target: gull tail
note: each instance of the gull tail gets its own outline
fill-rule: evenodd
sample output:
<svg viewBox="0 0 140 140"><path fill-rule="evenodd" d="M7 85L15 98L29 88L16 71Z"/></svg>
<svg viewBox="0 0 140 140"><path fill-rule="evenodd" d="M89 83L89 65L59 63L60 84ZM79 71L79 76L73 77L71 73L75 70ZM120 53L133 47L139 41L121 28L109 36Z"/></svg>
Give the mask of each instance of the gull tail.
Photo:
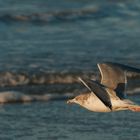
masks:
<svg viewBox="0 0 140 140"><path fill-rule="evenodd" d="M128 107L128 109L134 112L140 112L140 106L136 105L131 105L133 106Z"/></svg>

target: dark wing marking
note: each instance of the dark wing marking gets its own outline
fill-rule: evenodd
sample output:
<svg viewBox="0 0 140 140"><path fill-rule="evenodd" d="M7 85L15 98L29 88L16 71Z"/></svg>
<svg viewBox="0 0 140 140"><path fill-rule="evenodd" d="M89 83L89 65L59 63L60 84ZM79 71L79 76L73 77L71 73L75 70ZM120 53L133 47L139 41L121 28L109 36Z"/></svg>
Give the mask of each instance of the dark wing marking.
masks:
<svg viewBox="0 0 140 140"><path fill-rule="evenodd" d="M112 110L112 106L110 98L107 92L103 86L99 83L95 81L90 80L88 79L87 81L87 79L83 81L81 78L78 79L92 92L104 103L102 104L106 104L104 105L108 107Z"/></svg>
<svg viewBox="0 0 140 140"><path fill-rule="evenodd" d="M116 93L116 94L120 99L124 99L126 95L125 94L125 89L127 81L125 71L120 68L120 67L113 65L110 63L100 63L102 64L98 64L98 67L100 71L101 75L101 84L102 84L108 88L109 88L113 89Z"/></svg>

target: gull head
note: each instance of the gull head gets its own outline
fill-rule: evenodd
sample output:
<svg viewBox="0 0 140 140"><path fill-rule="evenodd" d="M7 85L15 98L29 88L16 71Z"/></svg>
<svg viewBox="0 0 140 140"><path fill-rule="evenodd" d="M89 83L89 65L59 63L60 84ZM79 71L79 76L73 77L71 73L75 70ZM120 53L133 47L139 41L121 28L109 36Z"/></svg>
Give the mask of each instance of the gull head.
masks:
<svg viewBox="0 0 140 140"><path fill-rule="evenodd" d="M68 104L78 103L77 102L75 98L68 100L67 103Z"/></svg>
<svg viewBox="0 0 140 140"><path fill-rule="evenodd" d="M77 96L74 98L67 101L68 104L77 103L75 104L84 105L86 103L89 97L89 94L83 94L78 96Z"/></svg>

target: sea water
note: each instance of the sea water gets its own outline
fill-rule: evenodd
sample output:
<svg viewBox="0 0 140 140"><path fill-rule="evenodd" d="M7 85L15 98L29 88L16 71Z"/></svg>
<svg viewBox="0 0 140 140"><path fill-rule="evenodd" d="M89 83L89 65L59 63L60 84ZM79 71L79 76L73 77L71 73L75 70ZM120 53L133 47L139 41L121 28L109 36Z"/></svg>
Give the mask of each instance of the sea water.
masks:
<svg viewBox="0 0 140 140"><path fill-rule="evenodd" d="M125 139L132 140L139 140L140 138L139 130L140 128L139 122L140 114L129 111L123 111L111 113L96 113L88 111L82 108L77 105L67 105L65 101L55 101L51 102L39 102L20 104L8 104L0 106L0 123L1 121L0 130L0 140L14 140L12 139L27 140L75 140L79 139L84 140L98 140L102 139L107 140L127 140ZM136 97L131 97L132 100L140 103L139 95Z"/></svg>
<svg viewBox="0 0 140 140"><path fill-rule="evenodd" d="M28 0L21 1L15 0L9 0L5 1L1 0L0 17L0 87L1 95L7 95L11 93L15 97L17 94L20 98L25 95L30 97L31 95L39 97L40 101L27 103L5 104L0 105L0 139L5 140L21 139L32 140L75 140L79 139L84 140L98 140L102 139L107 140L136 140L140 139L139 129L139 113L134 113L129 111L125 111L112 113L96 113L90 112L75 105L71 106L67 105L65 96L69 97L74 94L81 93L82 86L77 84L76 77L83 76L96 77L98 70L96 64L102 62L107 61L116 62L140 68L140 27L140 2L137 0L118 0L120 1L113 0L109 1L105 0L100 1L96 0L93 1L89 0ZM135 90L139 95L139 82L135 81L136 89L132 89L132 94ZM132 99L140 104L139 96L133 96ZM49 94L49 98L53 94L54 100L43 99ZM13 103L16 98L12 98ZM15 101L20 103L20 100ZM7 97L3 99L7 100Z"/></svg>

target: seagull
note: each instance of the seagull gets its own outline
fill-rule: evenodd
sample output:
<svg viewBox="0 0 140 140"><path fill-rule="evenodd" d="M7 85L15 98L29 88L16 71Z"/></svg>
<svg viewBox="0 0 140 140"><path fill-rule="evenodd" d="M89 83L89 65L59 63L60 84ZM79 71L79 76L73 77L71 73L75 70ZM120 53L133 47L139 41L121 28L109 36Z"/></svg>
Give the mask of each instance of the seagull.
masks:
<svg viewBox="0 0 140 140"><path fill-rule="evenodd" d="M98 66L101 76L101 80L100 82L89 79L84 80L80 78L79 79L87 88L90 92L91 93L86 94L82 94L77 96L73 99L68 100L67 103L69 104L74 103L78 104L83 107L91 111L96 112L111 112L125 110L130 110L136 112L140 112L140 106L128 99L126 97L125 91L127 83L127 67L122 67L122 65L118 65L113 63L100 63L96 65ZM130 67L128 67L129 74L131 70L134 73L138 72L137 69L134 69Z"/></svg>

